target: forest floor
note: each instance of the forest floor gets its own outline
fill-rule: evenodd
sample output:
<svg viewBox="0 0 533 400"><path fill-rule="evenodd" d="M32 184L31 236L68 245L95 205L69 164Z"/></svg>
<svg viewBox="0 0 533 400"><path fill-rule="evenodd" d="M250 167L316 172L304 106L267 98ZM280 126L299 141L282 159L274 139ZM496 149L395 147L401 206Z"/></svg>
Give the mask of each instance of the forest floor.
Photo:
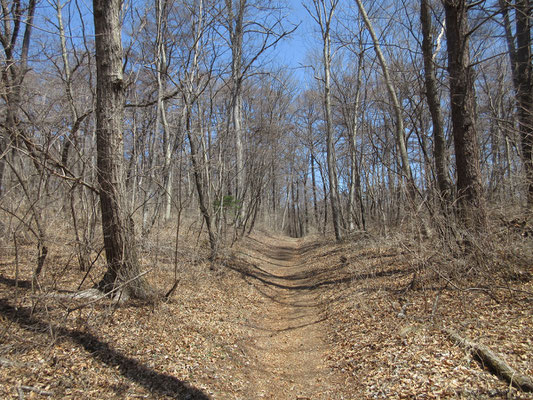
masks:
<svg viewBox="0 0 533 400"><path fill-rule="evenodd" d="M30 243L4 244L0 252L0 398L117 399L154 398L211 399L531 399L533 394L520 392L488 371L467 351L451 342L442 329L451 328L470 340L489 346L519 372L533 377L533 269L531 263L516 266L512 279L491 272L489 281L479 280L468 285L446 273L447 260L432 252L391 237L387 241L362 237L339 244L316 236L298 240L260 232L242 240L223 254L217 264L210 266L193 240L181 243L176 263L173 243L166 243L168 235L162 230L151 243L143 245L143 265L153 286L164 292L173 284L175 275L180 279L177 291L168 302L115 304L108 300L70 299L63 294L93 285L104 270L100 265L88 274L78 270L68 246L61 245L51 248L37 291L30 283L35 254ZM520 248L533 249L531 238L524 238Z"/></svg>

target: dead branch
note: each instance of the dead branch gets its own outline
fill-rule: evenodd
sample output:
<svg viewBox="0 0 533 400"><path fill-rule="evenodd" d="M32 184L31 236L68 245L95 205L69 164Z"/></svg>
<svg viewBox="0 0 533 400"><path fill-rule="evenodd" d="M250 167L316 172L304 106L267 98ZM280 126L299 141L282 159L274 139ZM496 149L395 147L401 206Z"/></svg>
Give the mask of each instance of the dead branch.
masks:
<svg viewBox="0 0 533 400"><path fill-rule="evenodd" d="M491 371L504 380L518 389L525 392L533 392L533 380L528 376L516 371L511 367L500 357L489 348L484 345L470 341L464 338L451 329L444 329L444 332L451 341L460 346L472 352L472 353L483 365L488 367Z"/></svg>
<svg viewBox="0 0 533 400"><path fill-rule="evenodd" d="M109 291L104 293L99 290L95 288L88 289L83 291L65 295L63 294L55 294L51 297L60 298L76 299L85 298L91 300L88 302L72 308L68 308L66 312L71 312L80 309L84 308L101 300L106 297L110 297L114 293L116 293L129 284L147 274L153 270L153 268L143 272L128 280L124 282L118 286Z"/></svg>
<svg viewBox="0 0 533 400"><path fill-rule="evenodd" d="M167 302L169 300L172 295L175 291L178 286L178 284L180 281L180 279L176 279L173 285L164 296L164 298Z"/></svg>

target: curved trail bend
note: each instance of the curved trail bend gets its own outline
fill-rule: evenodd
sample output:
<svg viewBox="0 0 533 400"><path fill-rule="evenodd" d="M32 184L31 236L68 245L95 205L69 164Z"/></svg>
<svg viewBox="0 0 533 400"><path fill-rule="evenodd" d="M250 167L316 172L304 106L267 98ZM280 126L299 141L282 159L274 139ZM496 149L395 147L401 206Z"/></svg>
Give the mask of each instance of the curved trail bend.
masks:
<svg viewBox="0 0 533 400"><path fill-rule="evenodd" d="M240 255L246 263L246 271L242 271L246 279L261 295L260 305L254 315L249 318L248 323L251 330L251 337L243 345L251 364L246 366L249 380L249 399L322 399L339 398L335 388L339 378L327 366L326 361L328 350L325 338L325 319L317 285L324 270L320 270L310 257L315 244L296 239L266 239L262 237L260 242L251 237Z"/></svg>

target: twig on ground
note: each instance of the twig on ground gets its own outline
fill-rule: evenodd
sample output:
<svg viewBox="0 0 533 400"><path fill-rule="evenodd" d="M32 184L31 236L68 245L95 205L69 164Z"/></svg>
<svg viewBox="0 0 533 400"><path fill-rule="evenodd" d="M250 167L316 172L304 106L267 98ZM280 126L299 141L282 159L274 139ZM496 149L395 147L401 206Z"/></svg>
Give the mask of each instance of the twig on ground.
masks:
<svg viewBox="0 0 533 400"><path fill-rule="evenodd" d="M181 279L176 279L173 285L168 292L164 295L164 299L168 301L169 299L172 295L176 289L180 280Z"/></svg>
<svg viewBox="0 0 533 400"><path fill-rule="evenodd" d="M19 367L23 366L23 364L4 358L0 358L0 366L5 367L11 367L16 366L14 367Z"/></svg>
<svg viewBox="0 0 533 400"><path fill-rule="evenodd" d="M54 394L53 392L47 391L36 387L23 385L21 385L18 387L19 393L19 398L20 396L20 391L31 391L39 394L45 396L53 396Z"/></svg>

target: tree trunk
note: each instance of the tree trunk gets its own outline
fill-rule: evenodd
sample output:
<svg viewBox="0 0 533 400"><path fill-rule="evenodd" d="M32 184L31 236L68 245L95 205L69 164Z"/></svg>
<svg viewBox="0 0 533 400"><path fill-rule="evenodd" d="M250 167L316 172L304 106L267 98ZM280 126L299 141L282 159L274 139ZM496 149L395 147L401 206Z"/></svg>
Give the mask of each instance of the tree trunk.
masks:
<svg viewBox="0 0 533 400"><path fill-rule="evenodd" d="M7 143L8 143L7 139L5 135L1 135L0 138L0 198L1 198L4 192L4 185L3 181L4 181L5 162L5 158L7 155Z"/></svg>
<svg viewBox="0 0 533 400"><path fill-rule="evenodd" d="M338 183L336 163L333 126L331 105L330 82L330 41L328 36L324 44L324 76L325 80L324 87L324 100L326 124L327 163L329 186L331 207L332 211L332 218L336 240L341 240L343 235L341 230L340 205L338 191Z"/></svg>
<svg viewBox="0 0 533 400"><path fill-rule="evenodd" d="M123 175L123 145L124 91L120 15L122 0L93 0L95 33L97 76L96 134L97 138L97 172L100 189L100 198L103 235L108 268L98 287L101 291L108 292L115 290L122 300L130 297L149 298L152 294L147 282L141 274L135 243L134 226L133 221L127 209L127 202L125 194L125 183Z"/></svg>
<svg viewBox="0 0 533 400"><path fill-rule="evenodd" d="M334 230L336 240L341 240L343 235L341 224L341 213L338 186L338 182L335 151L333 124L333 118L331 102L331 86L330 82L331 78L331 25L336 6L338 5L338 0L331 1L328 6L324 0L314 0L315 14L309 12L311 15L320 26L322 37L322 51L324 90L323 97L326 128L326 162L329 185L330 200L332 212L332 219Z"/></svg>
<svg viewBox="0 0 533 400"><path fill-rule="evenodd" d="M318 230L320 221L319 220L318 206L317 191L316 185L315 168L314 163L315 165L314 158L313 149L311 149L310 161L311 169L312 187L313 199L313 203L314 217L316 229Z"/></svg>
<svg viewBox="0 0 533 400"><path fill-rule="evenodd" d="M190 120L191 118L189 109L190 105L186 105L187 109L186 118L186 128L188 139L189 139L191 160L193 168L193 172L197 191L200 210L204 219L207 228L211 251L210 258L212 260L216 257L218 248L218 239L213 224L212 217L210 211L210 206L207 201L207 195L208 185L205 183L206 179L203 172L203 167L199 161L201 157L199 153L197 144L194 135L191 131L191 127ZM187 100L185 104L189 104Z"/></svg>
<svg viewBox="0 0 533 400"><path fill-rule="evenodd" d="M322 182L322 187L324 194L323 209L324 207L324 216L323 221L322 232L325 236L327 230L328 220L328 202L330 193L328 192L326 182L325 175L321 164L317 165L319 166L320 179Z"/></svg>
<svg viewBox="0 0 533 400"><path fill-rule="evenodd" d="M303 194L304 218L303 231L302 233L304 237L309 231L309 209L308 205L307 186L307 181L308 177L306 173L303 178Z"/></svg>
<svg viewBox="0 0 533 400"><path fill-rule="evenodd" d="M350 152L350 172L349 189L347 209L348 214L347 217L349 231L353 231L356 224L360 229L360 221L358 215L359 211L356 210L356 197L361 203L361 186L359 166L357 156L357 138L359 130L358 120L359 116L361 84L362 64L362 57L363 53L361 49L359 56L358 65L357 67L356 90L353 107L347 107L345 118L349 134Z"/></svg>
<svg viewBox="0 0 533 400"><path fill-rule="evenodd" d="M6 161L11 143L18 145L20 132L18 126L18 111L20 106L22 85L27 71L28 56L36 4L36 0L29 0L27 7L21 12L21 5L18 1L16 7L14 3L10 7L2 1L3 18L2 31L0 31L0 42L4 50L4 57L1 74L1 79L3 86L3 99L5 103L4 135L0 135L0 197L4 192L4 186L3 184ZM16 51L21 25L24 22L25 27L19 60L16 60Z"/></svg>
<svg viewBox="0 0 533 400"><path fill-rule="evenodd" d="M522 160L526 174L527 190L527 203L529 210L533 210L533 67L531 63L531 41L530 0L516 0L514 7L515 9L516 31L516 44L512 31L506 4L505 0L500 0L500 6L502 10L512 71L513 83L516 95L517 113L522 151Z"/></svg>
<svg viewBox="0 0 533 400"><path fill-rule="evenodd" d="M420 16L423 36L422 47L425 75L425 84L426 96L433 124L434 158L438 190L441 200L442 209L446 214L452 191L451 183L448 174L448 162L447 149L443 125L444 127L440 106L440 100L437 87L437 81L435 73L435 68L433 60L433 32L429 7L428 0L421 0L421 12Z"/></svg>
<svg viewBox="0 0 533 400"><path fill-rule="evenodd" d="M359 10L367 28L372 38L374 48L380 64L388 93L392 103L396 120L395 123L395 132L397 145L400 155L402 173L407 182L408 194L413 207L416 192L416 188L412 174L408 157L406 144L401 105L399 101L383 54L378 39L371 22L362 3L362 0L356 0Z"/></svg>
<svg viewBox="0 0 533 400"><path fill-rule="evenodd" d="M231 94L229 112L229 126L233 131L236 156L236 197L240 207L238 213L239 224L243 221L246 214L246 206L244 196L245 175L244 166L244 151L242 134L242 83L243 79L242 62L243 40L244 30L244 16L247 0L237 0L236 13L234 13L233 0L226 0L232 57L231 72Z"/></svg>
<svg viewBox="0 0 533 400"><path fill-rule="evenodd" d="M457 190L459 213L466 227L478 229L485 224L485 215L479 158L479 151L476 128L475 115L474 81L473 72L470 63L468 40L467 5L465 0L446 0L444 3L446 23L446 30L448 54L448 67L450 83L450 96L452 125L455 153L457 177Z"/></svg>
<svg viewBox="0 0 533 400"><path fill-rule="evenodd" d="M165 43L165 33L164 28L167 15L166 10L167 6L166 1L160 0L156 0L155 4L156 10L157 27L156 48L156 69L157 91L157 109L155 129L156 135L159 134L161 127L163 132L163 200L164 212L163 217L165 221L169 220L171 215L172 197L172 168L171 164L172 150L172 140L171 133L166 114L166 106L164 98L164 94L166 87L166 75L167 63Z"/></svg>

